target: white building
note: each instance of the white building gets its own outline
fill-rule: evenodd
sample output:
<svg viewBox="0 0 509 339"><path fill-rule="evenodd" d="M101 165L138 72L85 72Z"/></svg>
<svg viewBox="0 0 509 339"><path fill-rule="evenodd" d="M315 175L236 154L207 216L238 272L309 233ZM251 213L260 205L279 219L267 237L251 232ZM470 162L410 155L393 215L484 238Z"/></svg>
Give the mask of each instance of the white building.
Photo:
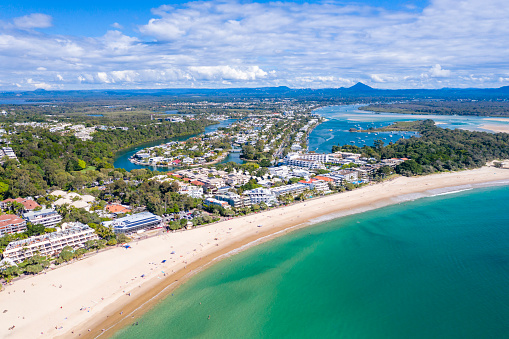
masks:
<svg viewBox="0 0 509 339"><path fill-rule="evenodd" d="M224 208L230 208L230 206L227 201L222 201L217 199L211 198L207 198L203 201L203 205L208 206L218 206Z"/></svg>
<svg viewBox="0 0 509 339"><path fill-rule="evenodd" d="M306 186L310 189L314 189L318 192L324 192L329 191L329 184L322 180L313 179L308 180L310 181L305 181L303 180L298 182L301 183Z"/></svg>
<svg viewBox="0 0 509 339"><path fill-rule="evenodd" d="M71 223L69 227L63 230L29 238L9 243L3 253L4 258L10 259L16 263L19 263L37 254L44 256L55 256L59 254L65 246L70 246L74 249L84 247L86 241L98 239L98 237L94 230L88 226L80 223Z"/></svg>
<svg viewBox="0 0 509 339"><path fill-rule="evenodd" d="M146 229L157 227L162 225L162 218L149 212L143 212L121 218L111 221L107 221L100 223L104 226L108 227L112 226L115 233L131 233Z"/></svg>
<svg viewBox="0 0 509 339"><path fill-rule="evenodd" d="M277 203L276 195L270 190L269 189L259 188L255 188L257 189L247 190L249 191L244 191L244 195L248 196L251 200L251 204L259 204L263 202L268 205L272 205Z"/></svg>
<svg viewBox="0 0 509 339"><path fill-rule="evenodd" d="M179 183L179 189L178 193L181 194L185 194L190 196L193 198L202 198L204 193L203 188L204 187L190 185Z"/></svg>
<svg viewBox="0 0 509 339"><path fill-rule="evenodd" d="M294 184L288 185L271 188L271 190L275 196L279 197L281 195L290 194L293 196L295 196L299 194L304 192L308 187L305 185L301 183L296 183Z"/></svg>
<svg viewBox="0 0 509 339"><path fill-rule="evenodd" d="M55 210L51 209L40 209L42 210L28 212L23 214L23 218L27 221L35 225L36 224L42 225L47 228L53 227L60 222L62 218Z"/></svg>

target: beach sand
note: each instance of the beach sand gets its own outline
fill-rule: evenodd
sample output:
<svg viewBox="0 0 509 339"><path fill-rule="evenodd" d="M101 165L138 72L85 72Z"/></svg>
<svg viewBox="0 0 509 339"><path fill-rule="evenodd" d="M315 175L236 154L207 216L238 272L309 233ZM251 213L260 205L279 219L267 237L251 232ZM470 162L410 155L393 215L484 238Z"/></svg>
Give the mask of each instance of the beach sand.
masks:
<svg viewBox="0 0 509 339"><path fill-rule="evenodd" d="M499 133L499 132L504 133L509 133L509 125L493 124L484 124L480 126L483 129L488 130ZM487 118L486 120L488 120Z"/></svg>
<svg viewBox="0 0 509 339"><path fill-rule="evenodd" d="M171 233L160 232L158 236L130 243L132 248L127 249L119 247L96 254L88 254L84 259L32 277L26 277L6 287L0 294L0 337L5 338L83 338L112 335L119 326L128 324L158 300L198 271L223 258L257 243L300 227L328 219L444 192L443 188L451 187L455 190L473 187L482 183L509 184L509 170L484 167L480 169L410 178L401 177L379 184L370 185L353 191L321 197L296 204L181 232ZM108 329L104 334L102 329Z"/></svg>

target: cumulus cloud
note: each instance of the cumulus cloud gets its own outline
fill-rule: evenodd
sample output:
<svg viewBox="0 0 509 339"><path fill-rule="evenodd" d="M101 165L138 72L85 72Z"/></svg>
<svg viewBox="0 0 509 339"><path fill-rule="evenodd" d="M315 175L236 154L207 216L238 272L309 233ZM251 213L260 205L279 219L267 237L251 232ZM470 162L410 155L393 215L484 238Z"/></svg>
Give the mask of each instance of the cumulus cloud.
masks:
<svg viewBox="0 0 509 339"><path fill-rule="evenodd" d="M52 85L46 83L41 81L35 81L31 78L26 79L26 83L32 86L36 89L43 89L47 90L52 89Z"/></svg>
<svg viewBox="0 0 509 339"><path fill-rule="evenodd" d="M51 17L39 13L13 19L0 29L0 78L9 83L33 87L23 79L38 79L42 83L80 88L128 86L135 87L186 87L265 86L286 85L294 87L342 87L362 81L380 88L396 88L496 86L507 84L509 62L506 57L509 40L509 7L504 0L433 0L423 9L413 7L391 10L354 3L326 2L311 3L279 2L212 1L192 2L161 6L152 10L153 17L141 24L133 34L122 34L120 25L113 24L114 29L107 31L101 37L85 37L45 34L33 30L51 26Z"/></svg>
<svg viewBox="0 0 509 339"><path fill-rule="evenodd" d="M111 27L118 29L123 29L123 26L117 22L116 22L112 24L111 23Z"/></svg>
<svg viewBox="0 0 509 339"><path fill-rule="evenodd" d="M34 13L29 15L14 18L13 21L15 27L22 29L45 28L52 27L52 17L48 15L40 13Z"/></svg>

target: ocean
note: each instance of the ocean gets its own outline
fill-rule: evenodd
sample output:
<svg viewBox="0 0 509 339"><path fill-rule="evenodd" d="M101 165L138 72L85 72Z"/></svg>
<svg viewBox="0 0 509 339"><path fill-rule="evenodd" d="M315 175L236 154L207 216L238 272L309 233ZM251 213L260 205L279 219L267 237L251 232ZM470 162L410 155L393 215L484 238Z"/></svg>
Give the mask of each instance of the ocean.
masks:
<svg viewBox="0 0 509 339"><path fill-rule="evenodd" d="M275 239L231 257L198 274L137 320L138 325L130 325L115 334L115 338L367 338L509 338L509 216L507 205L509 198L509 186L476 189L414 200L317 224Z"/></svg>

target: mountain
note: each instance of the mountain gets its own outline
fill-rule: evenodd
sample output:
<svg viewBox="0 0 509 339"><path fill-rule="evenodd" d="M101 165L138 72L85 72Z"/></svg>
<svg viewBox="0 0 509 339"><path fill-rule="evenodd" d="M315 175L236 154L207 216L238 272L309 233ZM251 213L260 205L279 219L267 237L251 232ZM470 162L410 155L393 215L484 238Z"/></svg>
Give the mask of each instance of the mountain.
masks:
<svg viewBox="0 0 509 339"><path fill-rule="evenodd" d="M369 91L373 91L377 90L361 82L359 82L354 85L346 89L350 91L362 92Z"/></svg>
<svg viewBox="0 0 509 339"><path fill-rule="evenodd" d="M425 99L440 99L449 100L464 99L487 100L509 100L509 86L497 88L465 88L419 89L379 89L373 88L361 82L350 87L313 89L306 88L294 89L284 86L275 87L241 88L208 89L184 88L126 90L116 89L92 90L74 90L62 91L40 90L21 92L8 92L0 93L0 99L8 100L12 99L39 102L80 102L98 100L176 100L181 99L197 101L207 99L225 101L236 99L263 99L267 98L286 99L296 99L326 101L333 103L364 102L380 101L382 102L402 100Z"/></svg>

